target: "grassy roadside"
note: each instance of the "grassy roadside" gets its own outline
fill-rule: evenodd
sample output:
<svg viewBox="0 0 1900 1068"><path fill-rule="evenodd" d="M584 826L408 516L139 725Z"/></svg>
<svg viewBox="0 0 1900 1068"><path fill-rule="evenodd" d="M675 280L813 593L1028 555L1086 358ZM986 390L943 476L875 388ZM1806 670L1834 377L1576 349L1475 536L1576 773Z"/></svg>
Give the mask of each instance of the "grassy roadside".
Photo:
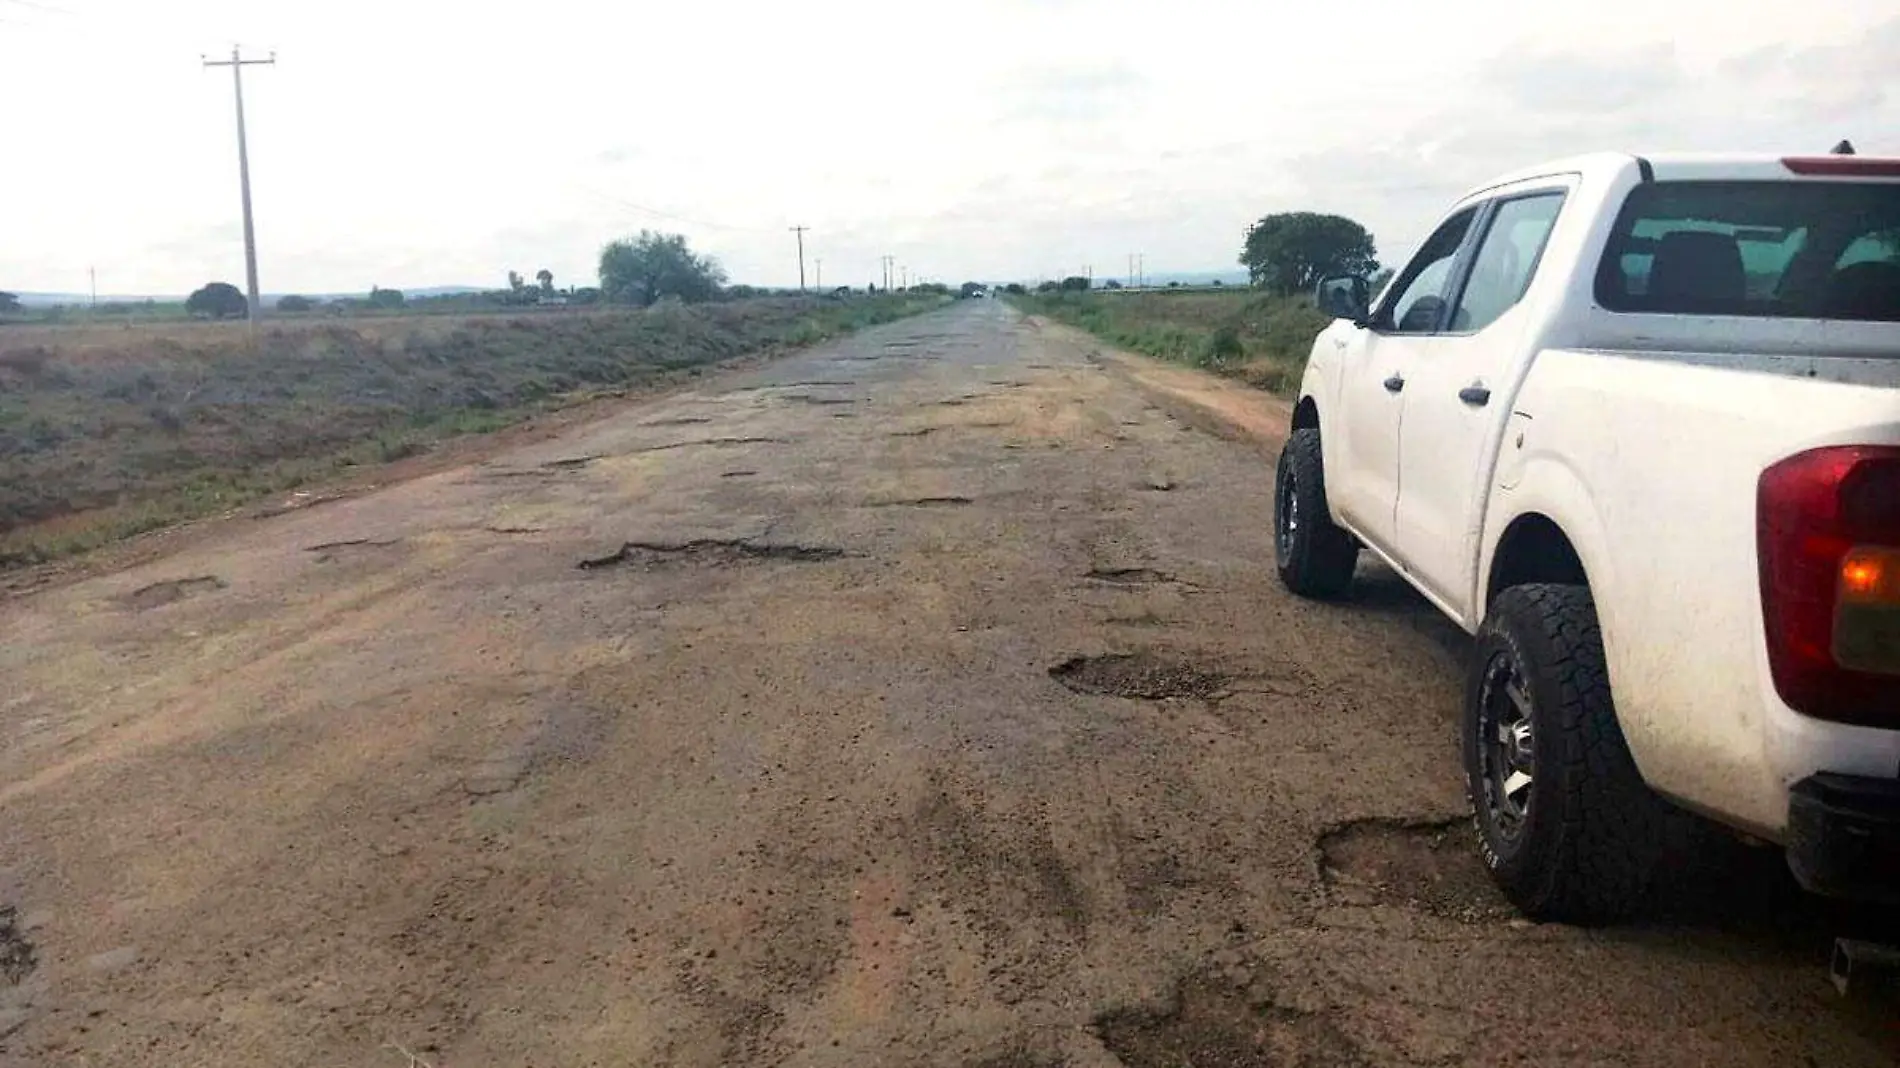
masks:
<svg viewBox="0 0 1900 1068"><path fill-rule="evenodd" d="M351 468L403 459L449 437L494 430L611 390L648 388L727 360L815 342L938 307L942 297L898 295L846 299L788 298L549 315L313 322L267 327L253 350L241 324L164 324L36 330L0 327L0 570L46 562L153 529L231 509L259 497L331 478Z"/></svg>
<svg viewBox="0 0 1900 1068"><path fill-rule="evenodd" d="M1276 297L1252 290L1236 289L1226 292L1061 293L1010 298L1023 310L1083 329L1118 347L1183 363L1244 381L1252 386L1283 395L1295 390L1313 339L1330 321L1315 309L1310 297Z"/></svg>

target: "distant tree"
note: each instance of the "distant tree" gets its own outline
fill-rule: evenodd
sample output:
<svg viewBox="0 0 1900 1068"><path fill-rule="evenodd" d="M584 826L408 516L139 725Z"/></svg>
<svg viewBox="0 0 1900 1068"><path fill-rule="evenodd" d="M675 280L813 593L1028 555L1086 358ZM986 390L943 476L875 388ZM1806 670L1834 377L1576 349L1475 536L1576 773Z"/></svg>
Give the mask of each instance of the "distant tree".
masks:
<svg viewBox="0 0 1900 1068"><path fill-rule="evenodd" d="M1123 288L1122 283L1112 279L1104 281L1103 288L1110 290L1118 290Z"/></svg>
<svg viewBox="0 0 1900 1068"><path fill-rule="evenodd" d="M1019 283L1009 283L1004 288L1005 292L1012 295L1022 295L1026 293L1025 287Z"/></svg>
<svg viewBox="0 0 1900 1068"><path fill-rule="evenodd" d="M393 310L402 308L405 303L405 297L401 291L392 289L384 289L373 285L368 297L368 302L371 307L380 309Z"/></svg>
<svg viewBox="0 0 1900 1068"><path fill-rule="evenodd" d="M1239 262L1248 268L1251 283L1281 296L1310 291L1322 277L1331 274L1369 275L1378 268L1375 243L1369 232L1360 224L1342 216L1305 212L1266 215L1247 229Z"/></svg>
<svg viewBox="0 0 1900 1068"><path fill-rule="evenodd" d="M851 295L852 291L849 286L838 286L833 291L834 295L842 297Z"/></svg>
<svg viewBox="0 0 1900 1068"><path fill-rule="evenodd" d="M1055 292L1061 288L1061 284L1053 280L1046 280L1039 283L1036 288L1036 292L1041 293L1046 293Z"/></svg>
<svg viewBox="0 0 1900 1068"><path fill-rule="evenodd" d="M275 306L278 311L289 313L301 313L311 311L315 303L309 298L299 295L287 295L278 299Z"/></svg>
<svg viewBox="0 0 1900 1068"><path fill-rule="evenodd" d="M1390 281L1396 272L1391 268L1380 268L1371 278L1369 282L1370 293L1376 296Z"/></svg>
<svg viewBox="0 0 1900 1068"><path fill-rule="evenodd" d="M230 283L212 282L190 294L185 303L186 312L195 317L205 317L220 319L245 316L248 312L248 303L243 293Z"/></svg>
<svg viewBox="0 0 1900 1068"><path fill-rule="evenodd" d="M647 307L663 297L673 296L687 302L715 299L728 278L716 259L693 252L683 235L665 234L644 230L634 238L613 241L602 249L599 266L601 288L610 300Z"/></svg>
<svg viewBox="0 0 1900 1068"><path fill-rule="evenodd" d="M0 291L0 312L10 312L19 310L21 306L19 299L15 293Z"/></svg>
<svg viewBox="0 0 1900 1068"><path fill-rule="evenodd" d="M525 287L525 282L523 276L515 271L511 270L507 272L507 280L509 289L514 292L518 292Z"/></svg>
<svg viewBox="0 0 1900 1068"><path fill-rule="evenodd" d="M879 291L878 286L874 283L867 284L867 294L872 295L876 295Z"/></svg>
<svg viewBox="0 0 1900 1068"><path fill-rule="evenodd" d="M1090 279L1084 276L1070 276L1063 279L1059 285L1060 290L1067 292L1074 291L1087 292L1091 287Z"/></svg>
<svg viewBox="0 0 1900 1068"><path fill-rule="evenodd" d="M543 294L553 294L553 275L550 270L543 268L537 272L536 279Z"/></svg>
<svg viewBox="0 0 1900 1068"><path fill-rule="evenodd" d="M1167 282L1167 288L1180 288L1181 283L1177 280Z"/></svg>

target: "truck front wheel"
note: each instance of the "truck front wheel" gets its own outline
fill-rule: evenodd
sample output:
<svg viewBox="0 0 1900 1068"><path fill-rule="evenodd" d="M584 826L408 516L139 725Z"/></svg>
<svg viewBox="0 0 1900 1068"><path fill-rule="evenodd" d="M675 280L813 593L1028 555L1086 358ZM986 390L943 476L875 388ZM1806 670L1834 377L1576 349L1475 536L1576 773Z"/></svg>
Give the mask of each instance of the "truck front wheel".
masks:
<svg viewBox="0 0 1900 1068"><path fill-rule="evenodd" d="M1275 522L1277 571L1285 587L1300 596L1319 599L1337 597L1349 587L1356 565L1359 547L1353 536L1332 522L1326 496L1319 430L1308 428L1293 431L1281 453L1276 474Z"/></svg>
<svg viewBox="0 0 1900 1068"><path fill-rule="evenodd" d="M1611 695L1597 616L1589 590L1580 586L1538 584L1510 588L1497 597L1479 633L1469 678L1463 727L1467 785L1484 860L1507 897L1526 915L1539 920L1591 923L1615 920L1634 912L1646 895L1660 847L1665 810L1641 779L1619 727Z"/></svg>

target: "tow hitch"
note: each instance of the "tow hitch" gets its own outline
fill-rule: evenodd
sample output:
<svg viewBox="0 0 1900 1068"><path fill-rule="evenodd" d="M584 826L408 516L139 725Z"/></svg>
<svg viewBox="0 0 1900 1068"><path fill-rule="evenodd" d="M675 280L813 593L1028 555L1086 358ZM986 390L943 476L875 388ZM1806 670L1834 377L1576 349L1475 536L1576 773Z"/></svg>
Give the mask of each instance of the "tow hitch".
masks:
<svg viewBox="0 0 1900 1068"><path fill-rule="evenodd" d="M1842 995L1861 995L1880 989L1900 989L1900 946L1848 938L1836 938L1830 964L1830 978Z"/></svg>

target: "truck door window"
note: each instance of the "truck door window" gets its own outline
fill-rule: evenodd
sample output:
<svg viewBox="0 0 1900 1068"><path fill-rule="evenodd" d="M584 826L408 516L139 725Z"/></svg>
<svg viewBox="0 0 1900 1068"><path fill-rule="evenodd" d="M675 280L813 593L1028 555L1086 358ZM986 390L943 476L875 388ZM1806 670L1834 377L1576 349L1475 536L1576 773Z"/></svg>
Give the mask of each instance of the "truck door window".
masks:
<svg viewBox="0 0 1900 1068"><path fill-rule="evenodd" d="M1500 203L1492 215L1483 238L1472 261L1472 268L1448 328L1451 332L1464 333L1480 331L1513 307L1525 294L1565 199L1561 191L1513 198Z"/></svg>
<svg viewBox="0 0 1900 1068"><path fill-rule="evenodd" d="M1430 333L1438 331L1446 320L1447 298L1457 257L1477 212L1474 207L1460 211L1447 220L1432 234L1388 290L1389 296L1375 317L1375 326L1385 332L1410 333Z"/></svg>

